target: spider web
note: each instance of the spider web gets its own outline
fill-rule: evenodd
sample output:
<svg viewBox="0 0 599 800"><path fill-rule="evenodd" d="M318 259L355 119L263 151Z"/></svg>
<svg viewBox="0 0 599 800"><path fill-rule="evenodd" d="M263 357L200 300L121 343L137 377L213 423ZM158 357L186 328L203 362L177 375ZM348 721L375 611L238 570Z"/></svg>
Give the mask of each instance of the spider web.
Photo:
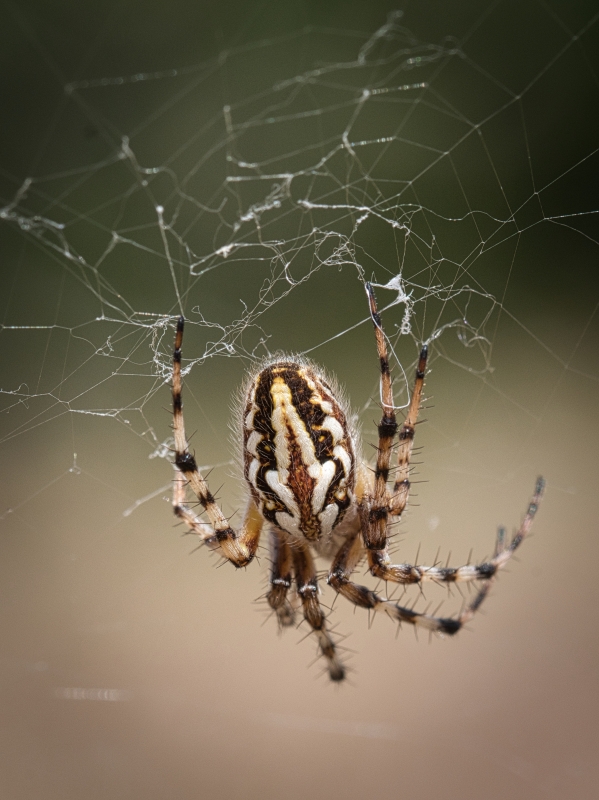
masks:
<svg viewBox="0 0 599 800"><path fill-rule="evenodd" d="M69 441L59 420L102 418L102 430L124 429L151 458L169 458L171 440L162 407L168 404L174 320L183 312L188 321L183 371L200 409L205 396L228 398L246 367L279 350L304 354L324 363L348 385L358 416L371 436L378 401L376 371L358 383L353 365L375 360L363 288L365 279L375 283L393 356L397 408L406 405L413 360L422 341L432 345L434 365L457 380L467 373L471 393L489 388L524 423L538 418L533 399L495 377L495 349L508 329L542 355L549 383L571 372L596 382L594 367L573 362L595 319L596 291L584 291L586 263L597 255L597 198L589 176L597 166L597 141L588 133L587 110L597 99L597 75L589 55L596 50L597 18L580 10L571 18L543 3L532 16L493 4L471 18L461 36L431 37L411 29L410 14L394 10L372 31L311 27L221 50L215 58L185 66L63 81L64 96L44 140L34 172L24 176L5 171L1 218L13 255L8 261L1 350L11 355L2 386L2 444L35 437L48 427L59 441L55 480L91 458L72 423ZM582 319L572 350L530 315L543 281L564 322L575 305ZM37 488L13 490L4 508L17 508L49 484L41 482ZM523 34L510 40L510 58L497 46L504 26ZM564 267L551 262L565 253L584 253L570 265L563 294ZM541 34L534 48L522 32L540 25ZM128 486L132 510L146 497ZM204 411L202 428L212 425ZM215 452L214 463L228 460Z"/></svg>

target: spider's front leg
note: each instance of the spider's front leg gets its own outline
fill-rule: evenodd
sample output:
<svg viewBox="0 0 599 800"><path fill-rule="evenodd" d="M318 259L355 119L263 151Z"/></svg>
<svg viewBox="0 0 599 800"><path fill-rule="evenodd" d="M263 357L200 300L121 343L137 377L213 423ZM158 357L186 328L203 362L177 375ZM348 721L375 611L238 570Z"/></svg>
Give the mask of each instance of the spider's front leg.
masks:
<svg viewBox="0 0 599 800"><path fill-rule="evenodd" d="M385 338L372 287L367 283L366 288L376 336L377 347L381 368L381 392L383 407L383 415L379 428L379 442L372 497L366 490L360 502L363 540L367 550L370 571L376 578L402 584L409 584L430 581L454 583L481 580L489 581L507 562L530 530L544 490L545 481L539 477L525 517L520 528L510 543L506 545L503 533L498 536L494 558L480 564L455 567L444 567L403 564L392 564L387 548L388 517L401 515L408 501L410 486L409 474L415 429L421 402L428 354L426 346L422 348L416 370L414 386L405 420L399 432L398 461L397 473L392 495L387 492L390 456L396 425L392 387Z"/></svg>
<svg viewBox="0 0 599 800"><path fill-rule="evenodd" d="M206 481L198 469L194 456L189 450L185 432L182 404L181 350L184 327L184 317L178 319L173 360L172 394L173 404L173 425L175 445L175 466L179 473L175 480L173 498L174 513L187 524L190 530L215 549L220 548L222 555L238 567L243 567L250 563L256 553L263 524L263 520L253 500L249 501L240 533L236 533L230 526L210 490ZM211 527L202 522L185 503L185 489L187 483L191 486L207 516Z"/></svg>
<svg viewBox="0 0 599 800"><path fill-rule="evenodd" d="M405 508L408 500L410 485L409 475L415 428L421 402L428 352L426 345L422 347L417 366L414 386L407 414L399 433L397 472L392 497L387 492L387 482L389 478L391 453L398 428L395 411L392 384L385 336L372 287L368 282L366 288L371 316L374 326L381 373L380 383L383 414L378 427L379 438L373 491L364 493L360 501L360 508L364 541L367 548L372 551L384 551L387 545L388 515L399 517Z"/></svg>

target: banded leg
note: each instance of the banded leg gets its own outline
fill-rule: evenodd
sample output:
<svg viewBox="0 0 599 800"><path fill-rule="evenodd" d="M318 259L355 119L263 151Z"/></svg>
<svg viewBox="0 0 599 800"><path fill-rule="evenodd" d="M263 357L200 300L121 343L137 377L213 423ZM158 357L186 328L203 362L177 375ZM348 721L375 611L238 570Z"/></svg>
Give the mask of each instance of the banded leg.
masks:
<svg viewBox="0 0 599 800"><path fill-rule="evenodd" d="M193 490L207 515L213 530L214 544L220 546L223 555L237 567L247 566L253 558L257 549L263 521L253 500L248 505L242 528L239 535L232 529L210 491L206 481L198 469L194 456L189 451L185 431L182 404L181 351L184 326L184 317L178 319L173 360L173 383L172 387L173 409L173 425L175 444L175 465ZM203 536L201 524L182 500L186 490L179 479L175 483L174 501L173 502L175 514L186 522L192 531ZM206 541L211 537L203 537Z"/></svg>
<svg viewBox="0 0 599 800"><path fill-rule="evenodd" d="M378 428L379 440L374 481L374 495L371 501L366 500L362 513L366 547L373 550L382 550L386 547L388 515L400 516L407 504L410 487L409 475L415 427L421 402L428 351L426 345L421 350L417 367L414 386L406 418L399 432L398 469L392 497L388 495L387 486L391 453L394 438L398 428L395 414L393 394L386 342L372 287L366 283L366 290L369 301L369 307L374 326L381 373L381 397L383 408L383 415Z"/></svg>
<svg viewBox="0 0 599 800"><path fill-rule="evenodd" d="M345 677L345 669L338 657L335 644L326 628L325 616L318 600L318 588L314 563L309 548L299 541L294 543L292 550L293 563L298 593L302 602L304 617L316 635L321 653L326 660L330 678L334 681L342 681Z"/></svg>
<svg viewBox="0 0 599 800"><path fill-rule="evenodd" d="M510 543L506 546L504 528L499 530L494 557L488 561L477 565L469 565L457 567L439 567L415 566L408 564L393 565L386 549L378 551L368 551L369 570L374 576L383 580L403 584L419 583L429 581L456 583L477 580L489 580L507 563L521 543L530 532L534 518L542 499L545 483L543 478L539 477L525 516L519 529Z"/></svg>
<svg viewBox="0 0 599 800"><path fill-rule="evenodd" d="M428 354L428 349L426 345L421 350L416 370L414 386L411 397L407 415L399 433L398 466L396 478L390 503L389 513L395 516L400 516L407 505L410 489L410 462L412 454L415 429L422 399L422 394Z"/></svg>
<svg viewBox="0 0 599 800"><path fill-rule="evenodd" d="M271 568L270 584L271 588L267 596L267 600L271 608L275 611L279 625L285 627L294 624L295 612L287 597L292 581L292 558L290 546L284 533L273 528L270 530Z"/></svg>
<svg viewBox="0 0 599 800"><path fill-rule="evenodd" d="M393 392L385 337L373 290L369 282L365 286L370 312L374 327L381 372L381 398L383 414L378 427L379 438L374 481L374 489L372 498L365 497L362 509L364 534L367 547L381 551L386 545L387 537L387 522L389 503L386 484L388 479L391 453L394 438L397 432L397 424L394 406Z"/></svg>
<svg viewBox="0 0 599 800"><path fill-rule="evenodd" d="M492 582L488 580L477 594L472 603L465 608L457 618L444 618L417 612L381 597L375 591L351 581L351 575L366 552L359 535L352 539L348 540L340 549L334 561L328 577L328 583L339 593L355 605L377 612L383 611L398 623L405 622L430 631L450 635L457 633L463 625L473 617L488 593Z"/></svg>
<svg viewBox="0 0 599 800"><path fill-rule="evenodd" d="M175 468L172 503L174 512L177 517L187 524L190 531L198 535L202 542L214 545L215 538L214 531L211 526L203 522L189 507L186 503L186 492L187 482L183 473ZM215 548L216 550L219 546L216 541Z"/></svg>

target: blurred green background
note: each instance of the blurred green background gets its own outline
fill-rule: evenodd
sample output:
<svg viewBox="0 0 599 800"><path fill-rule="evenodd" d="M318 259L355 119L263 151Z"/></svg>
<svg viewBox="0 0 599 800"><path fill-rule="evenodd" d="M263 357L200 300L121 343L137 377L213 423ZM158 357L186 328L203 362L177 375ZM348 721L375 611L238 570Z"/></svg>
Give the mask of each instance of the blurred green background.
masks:
<svg viewBox="0 0 599 800"><path fill-rule="evenodd" d="M599 27L592 2L205 2L35 3L3 3L0 156L1 480L2 795L9 798L365 797L590 798L597 783L597 503L599 280L597 271ZM340 688L327 684L303 626L279 636L263 605L269 555L238 573L179 535L168 504L169 364L175 315L185 312L186 420L200 464L214 466L210 479L228 515L244 503L229 432L232 398L255 359L278 349L309 354L345 386L370 456L378 413L377 360L361 279L385 284L400 273L414 303L410 335L399 335L405 308L392 288L377 290L393 352L397 402L403 404L419 344L430 339L432 354L416 490L401 526L398 559L460 562L490 554L497 524L518 527L538 473L549 483L534 535L499 581L478 618L456 640L431 642L336 602L331 622L347 635L351 680ZM462 599L434 587L403 599L456 612Z"/></svg>

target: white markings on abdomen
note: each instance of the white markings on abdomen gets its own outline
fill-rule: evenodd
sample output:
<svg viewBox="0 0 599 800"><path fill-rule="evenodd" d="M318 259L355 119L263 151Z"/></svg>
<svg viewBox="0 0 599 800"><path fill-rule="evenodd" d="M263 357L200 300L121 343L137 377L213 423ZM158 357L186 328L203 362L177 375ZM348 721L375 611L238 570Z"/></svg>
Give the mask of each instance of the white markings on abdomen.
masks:
<svg viewBox="0 0 599 800"><path fill-rule="evenodd" d="M290 362L278 362L261 371L249 389L244 416L245 461L245 475L263 516L294 536L315 541L328 537L353 500L352 493L354 481L354 450L344 414L336 400L325 387L315 372L308 367Z"/></svg>

